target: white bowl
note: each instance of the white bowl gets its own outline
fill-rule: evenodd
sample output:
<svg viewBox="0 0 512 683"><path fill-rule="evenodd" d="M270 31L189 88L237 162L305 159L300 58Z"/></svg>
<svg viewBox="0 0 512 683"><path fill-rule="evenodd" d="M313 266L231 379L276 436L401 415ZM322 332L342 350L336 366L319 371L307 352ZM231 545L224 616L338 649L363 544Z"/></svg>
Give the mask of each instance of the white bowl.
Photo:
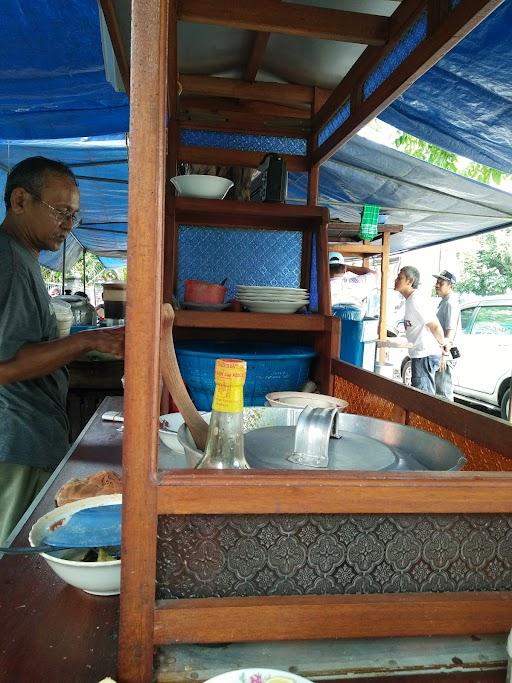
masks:
<svg viewBox="0 0 512 683"><path fill-rule="evenodd" d="M184 421L181 413L164 414L160 416L160 420L164 420L170 425L166 428L159 428L159 437L162 442L167 448L183 453L183 449L177 438L177 432L179 428Z"/></svg>
<svg viewBox="0 0 512 683"><path fill-rule="evenodd" d="M115 595L120 593L120 578L121 560L116 560L105 562L88 562L69 560L65 559L66 554L76 552L63 550L53 554L40 553L54 572L67 583L94 595ZM122 494L112 494L88 498L63 505L52 510L40 518L33 526L29 534L29 542L31 546L39 545L53 523L61 519L65 519L75 512L81 509L121 503L122 499Z"/></svg>
<svg viewBox="0 0 512 683"><path fill-rule="evenodd" d="M161 415L159 420L166 420L169 426L166 428L160 428L159 433L160 439L165 446L170 449L181 453L185 452L177 437L178 430L184 421L184 420L180 412L176 413ZM204 415L205 411L198 411L200 415Z"/></svg>
<svg viewBox="0 0 512 683"><path fill-rule="evenodd" d="M251 312L264 313L293 314L308 304L306 302L302 303L300 302L296 303L276 302L248 302L246 301L241 304Z"/></svg>
<svg viewBox="0 0 512 683"><path fill-rule="evenodd" d="M190 197L194 197L212 199L223 199L226 195L233 185L232 181L218 176L194 174L175 176L170 179L176 190L177 196Z"/></svg>
<svg viewBox="0 0 512 683"><path fill-rule="evenodd" d="M327 395L303 392L293 392L273 392L266 395L266 399L269 406L274 407L302 407L310 406L316 408L338 408L339 411L344 411L348 405L347 401Z"/></svg>

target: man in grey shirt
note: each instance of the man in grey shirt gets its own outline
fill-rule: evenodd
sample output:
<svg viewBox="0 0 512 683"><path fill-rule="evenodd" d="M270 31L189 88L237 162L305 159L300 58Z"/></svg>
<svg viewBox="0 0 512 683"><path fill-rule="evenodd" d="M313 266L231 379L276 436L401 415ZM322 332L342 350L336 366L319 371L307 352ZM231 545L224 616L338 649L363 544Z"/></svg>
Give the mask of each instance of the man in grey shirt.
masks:
<svg viewBox="0 0 512 683"><path fill-rule="evenodd" d="M453 374L454 362L450 353L449 348L454 345L454 340L460 320L460 309L453 290L456 280L455 275L447 270L443 270L440 274L432 276L436 278L435 291L436 289L436 295L441 297L437 312L437 316L442 327L447 345L443 350L440 366L436 373L435 379L436 387L436 394L453 402Z"/></svg>
<svg viewBox="0 0 512 683"><path fill-rule="evenodd" d="M86 351L95 350L123 356L124 328L103 328L58 339L57 323L41 273L38 258L41 250L58 250L71 230L79 223L79 192L74 174L65 164L42 157L31 157L15 165L7 178L4 196L7 214L0 228L0 543L3 542L68 449L68 422L66 414L67 372L64 366Z"/></svg>

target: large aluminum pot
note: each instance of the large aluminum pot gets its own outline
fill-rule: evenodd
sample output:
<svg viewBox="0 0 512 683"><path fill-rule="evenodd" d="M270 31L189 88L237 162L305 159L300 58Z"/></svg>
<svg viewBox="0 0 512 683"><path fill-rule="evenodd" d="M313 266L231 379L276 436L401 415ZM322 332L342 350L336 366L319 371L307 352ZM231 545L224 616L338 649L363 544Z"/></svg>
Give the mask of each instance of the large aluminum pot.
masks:
<svg viewBox="0 0 512 683"><path fill-rule="evenodd" d="M403 471L425 470L438 471L451 471L460 470L467 461L460 450L450 442L424 431L407 426L375 418L344 413L339 413L339 426L341 430L368 437L386 445L396 454L396 465L388 470ZM285 426L295 426L303 408L247 407L244 411L244 433L264 427ZM184 450L189 468L195 467L204 454L197 448L187 427L184 423L178 430L177 438ZM265 463L264 467L298 469L296 465L283 458L271 464ZM205 413L203 417L208 423L212 413Z"/></svg>

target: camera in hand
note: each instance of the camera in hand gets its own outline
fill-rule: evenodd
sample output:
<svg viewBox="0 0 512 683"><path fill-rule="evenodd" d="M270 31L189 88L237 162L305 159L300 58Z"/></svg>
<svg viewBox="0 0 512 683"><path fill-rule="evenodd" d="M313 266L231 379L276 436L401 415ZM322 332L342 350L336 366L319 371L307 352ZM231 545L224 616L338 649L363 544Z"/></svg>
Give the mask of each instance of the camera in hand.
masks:
<svg viewBox="0 0 512 683"><path fill-rule="evenodd" d="M459 350L456 346L452 346L450 349L450 353L453 359L461 358L460 357L461 355Z"/></svg>

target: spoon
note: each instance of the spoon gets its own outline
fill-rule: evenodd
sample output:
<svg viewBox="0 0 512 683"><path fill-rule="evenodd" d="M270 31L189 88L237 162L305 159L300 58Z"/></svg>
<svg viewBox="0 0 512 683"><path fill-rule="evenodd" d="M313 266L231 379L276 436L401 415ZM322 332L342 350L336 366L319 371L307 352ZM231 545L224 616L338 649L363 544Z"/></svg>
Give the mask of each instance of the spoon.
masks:
<svg viewBox="0 0 512 683"><path fill-rule="evenodd" d="M172 333L172 328L174 320L174 310L170 304L166 303L162 305L162 331L160 345L160 358L161 372L165 385L184 420L187 425L197 447L204 452L208 429L208 425L198 412L189 395L182 378L179 368L175 352Z"/></svg>

